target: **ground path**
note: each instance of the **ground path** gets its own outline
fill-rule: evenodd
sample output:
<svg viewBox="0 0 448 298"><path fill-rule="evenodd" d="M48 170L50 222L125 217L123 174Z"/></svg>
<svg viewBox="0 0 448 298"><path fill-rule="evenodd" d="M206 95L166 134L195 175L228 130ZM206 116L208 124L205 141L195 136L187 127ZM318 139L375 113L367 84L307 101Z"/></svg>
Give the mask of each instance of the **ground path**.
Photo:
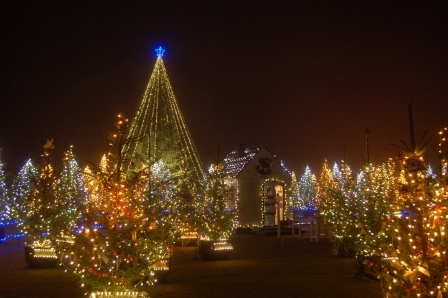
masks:
<svg viewBox="0 0 448 298"><path fill-rule="evenodd" d="M249 235L235 235L231 238L235 251L229 260L206 261L195 257L195 247L176 247L171 264L171 272L166 283L144 289L152 298L171 297L189 297L193 298L210 297L283 297L343 297L347 298L366 297L378 298L382 297L379 283L366 278L355 278L354 259L331 256L331 245L328 239L322 239L317 243L308 239L300 239L285 236L281 242L274 236L251 234ZM74 282L69 274L63 272L62 268L29 269L24 261L23 248L23 240L9 239L0 245L0 298L56 297L73 298L85 297L83 290Z"/></svg>

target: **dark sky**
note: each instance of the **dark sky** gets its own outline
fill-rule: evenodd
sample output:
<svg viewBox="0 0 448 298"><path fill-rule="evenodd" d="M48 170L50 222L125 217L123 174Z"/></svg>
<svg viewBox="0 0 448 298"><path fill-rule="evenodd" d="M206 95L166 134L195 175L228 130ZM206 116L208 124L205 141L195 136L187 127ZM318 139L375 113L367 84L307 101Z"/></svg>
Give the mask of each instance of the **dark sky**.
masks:
<svg viewBox="0 0 448 298"><path fill-rule="evenodd" d="M52 1L5 1L0 2L0 55L0 89L1 107L0 138L1 158L9 171L16 172L29 157L38 162L46 138L54 138L56 166L71 144L81 164L87 160L97 163L107 149L103 142L104 130L112 130L116 114L121 111L132 117L140 100L156 61L155 48L162 45L166 50L163 59L177 99L200 155L207 168L216 157L219 147L222 155L234 149L239 142L249 146L265 145L292 170L300 174L307 164L317 174L325 157L332 163L344 159L357 170L366 154L365 128L370 128L369 149L371 161L384 162L389 157L396 157L397 149L389 144L410 143L408 104L413 103L415 134L417 141L426 130L430 136L448 124L448 5L433 1L340 1Z"/></svg>

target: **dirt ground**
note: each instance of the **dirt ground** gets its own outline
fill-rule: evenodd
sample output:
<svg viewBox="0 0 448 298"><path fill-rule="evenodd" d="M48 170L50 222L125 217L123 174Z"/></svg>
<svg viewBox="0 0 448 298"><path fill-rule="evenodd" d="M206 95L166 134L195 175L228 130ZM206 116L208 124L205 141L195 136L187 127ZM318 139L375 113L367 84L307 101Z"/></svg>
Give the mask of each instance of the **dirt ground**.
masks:
<svg viewBox="0 0 448 298"><path fill-rule="evenodd" d="M229 260L206 260L195 256L195 246L175 247L170 273L165 283L146 288L139 288L138 291L146 291L151 298L166 297L190 297L194 298L209 297L343 297L349 298L364 297L382 297L379 282L366 278L357 278L353 259L331 256L331 244L328 239L322 239L317 243L308 239L299 239L286 236L280 242L277 237L254 234L233 235L231 239L234 251ZM69 273L64 273L60 267L33 269L27 267L24 258L23 239L9 239L0 245L0 298L57 297L75 298L88 297L84 290L74 281Z"/></svg>

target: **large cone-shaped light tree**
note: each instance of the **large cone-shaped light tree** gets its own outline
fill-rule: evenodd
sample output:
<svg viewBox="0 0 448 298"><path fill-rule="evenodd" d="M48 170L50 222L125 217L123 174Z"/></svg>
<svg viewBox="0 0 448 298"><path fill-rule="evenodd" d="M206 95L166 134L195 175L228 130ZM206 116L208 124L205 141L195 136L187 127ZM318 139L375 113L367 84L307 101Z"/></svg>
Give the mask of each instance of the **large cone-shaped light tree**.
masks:
<svg viewBox="0 0 448 298"><path fill-rule="evenodd" d="M140 103L131 122L128 134L129 138L136 138L140 141L130 143L124 145L124 154L127 159L132 160L132 164L128 170L139 169L142 165L153 164L161 159L170 169L173 176L180 179L191 179L198 182L202 179L204 171L195 146L173 91L162 59L164 50L158 47L156 63Z"/></svg>
<svg viewBox="0 0 448 298"><path fill-rule="evenodd" d="M127 173L138 172L143 168L161 161L170 171L170 181L175 197L172 203L175 207L178 213L183 214L184 220L184 227L179 227L180 230L188 228L193 222L192 213L193 198L198 196L201 181L204 175L204 171L196 148L171 86L162 58L165 50L160 47L156 49L157 59L145 91L131 122L127 137L138 141L124 144L122 150L125 159L131 161L126 168Z"/></svg>

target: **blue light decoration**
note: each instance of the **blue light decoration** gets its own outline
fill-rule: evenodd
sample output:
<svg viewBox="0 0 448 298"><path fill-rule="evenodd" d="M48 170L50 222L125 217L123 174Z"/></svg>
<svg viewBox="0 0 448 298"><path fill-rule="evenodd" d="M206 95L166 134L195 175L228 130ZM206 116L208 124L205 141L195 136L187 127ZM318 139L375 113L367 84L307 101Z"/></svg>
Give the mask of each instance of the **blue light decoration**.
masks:
<svg viewBox="0 0 448 298"><path fill-rule="evenodd" d="M4 242L5 241L10 238L16 239L18 238L25 237L25 234L23 233L16 233L18 234L13 234L7 235L4 237L0 238L0 243Z"/></svg>
<svg viewBox="0 0 448 298"><path fill-rule="evenodd" d="M160 45L159 48L155 49L157 56L158 57L163 57L163 55L165 51Z"/></svg>

